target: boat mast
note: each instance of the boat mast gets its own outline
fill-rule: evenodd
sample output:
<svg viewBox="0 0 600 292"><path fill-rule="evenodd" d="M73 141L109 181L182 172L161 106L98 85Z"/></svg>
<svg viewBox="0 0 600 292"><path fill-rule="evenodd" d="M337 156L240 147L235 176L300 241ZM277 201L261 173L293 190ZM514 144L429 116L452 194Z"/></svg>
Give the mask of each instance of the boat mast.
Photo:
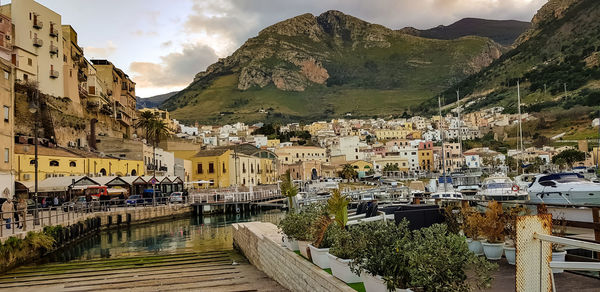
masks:
<svg viewBox="0 0 600 292"><path fill-rule="evenodd" d="M517 81L518 101L518 107L519 123L519 127L520 153L522 157L524 149L523 145L523 141L522 122L521 101L520 92L520 83L518 79ZM524 169L522 169L522 174L524 174ZM517 175L518 173L518 165L517 167ZM517 159L517 166L519 161Z"/></svg>
<svg viewBox="0 0 600 292"><path fill-rule="evenodd" d="M442 166L443 172L444 188L444 192L447 192L446 183L446 174L445 155L444 138L444 134L442 126L442 119L441 102L441 98L442 97L438 96L439 110L440 119L439 124L440 132L442 156Z"/></svg>
<svg viewBox="0 0 600 292"><path fill-rule="evenodd" d="M458 134L459 146L459 150L461 158L463 157L462 140L462 130L461 111L460 98L459 91L458 88L456 92L457 94L457 102L458 122ZM461 166L464 166L464 162L465 161L461 162Z"/></svg>

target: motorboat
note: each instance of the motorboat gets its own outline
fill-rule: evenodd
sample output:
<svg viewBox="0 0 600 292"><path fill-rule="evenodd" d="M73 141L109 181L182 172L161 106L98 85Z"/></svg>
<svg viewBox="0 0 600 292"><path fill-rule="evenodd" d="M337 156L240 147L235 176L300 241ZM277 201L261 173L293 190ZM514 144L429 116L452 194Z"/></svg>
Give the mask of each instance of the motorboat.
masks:
<svg viewBox="0 0 600 292"><path fill-rule="evenodd" d="M443 190L439 190L441 191L431 194L430 198L434 200L436 199L449 200L461 200L464 198L462 193L452 190L445 192Z"/></svg>
<svg viewBox="0 0 600 292"><path fill-rule="evenodd" d="M527 191L529 187L534 181L537 175L540 175L538 174L521 174L523 175L516 176L514 179L516 185L522 190Z"/></svg>
<svg viewBox="0 0 600 292"><path fill-rule="evenodd" d="M485 179L482 185L482 189L477 193L476 198L486 200L505 201L524 200L528 200L528 193L522 189L517 185L508 177L502 176L493 176Z"/></svg>
<svg viewBox="0 0 600 292"><path fill-rule="evenodd" d="M556 173L554 174L546 174L538 175L528 189L531 202L550 204L579 205L596 205L600 204L600 184L586 180L582 174L574 173Z"/></svg>
<svg viewBox="0 0 600 292"><path fill-rule="evenodd" d="M456 190L466 196L474 196L480 191L481 187L480 188L481 178L480 180L481 175L471 175L465 174L459 173L461 174L453 174L453 179L454 183L453 184Z"/></svg>

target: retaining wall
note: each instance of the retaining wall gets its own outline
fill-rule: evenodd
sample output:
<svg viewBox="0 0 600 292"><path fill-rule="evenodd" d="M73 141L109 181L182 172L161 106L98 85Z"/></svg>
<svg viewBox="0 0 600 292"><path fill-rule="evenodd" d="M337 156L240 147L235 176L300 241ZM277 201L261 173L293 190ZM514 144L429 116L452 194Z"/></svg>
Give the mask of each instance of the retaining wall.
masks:
<svg viewBox="0 0 600 292"><path fill-rule="evenodd" d="M233 239L235 247L240 250L253 265L286 288L292 291L313 291L317 292L340 291L345 291L350 292L354 290L344 283L305 259L281 245L281 241L282 237L275 225L271 223L256 222L234 224Z"/></svg>

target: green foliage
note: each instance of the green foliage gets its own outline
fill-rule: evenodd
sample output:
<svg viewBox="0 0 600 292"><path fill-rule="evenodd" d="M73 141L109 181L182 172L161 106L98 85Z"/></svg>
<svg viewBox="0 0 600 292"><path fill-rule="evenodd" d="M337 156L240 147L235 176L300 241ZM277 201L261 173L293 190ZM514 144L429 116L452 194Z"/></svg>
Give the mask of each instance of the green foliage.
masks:
<svg viewBox="0 0 600 292"><path fill-rule="evenodd" d="M505 237L506 217L503 211L502 205L496 201L490 201L488 204L487 209L483 218L480 225L482 234L486 238L489 243L502 243Z"/></svg>
<svg viewBox="0 0 600 292"><path fill-rule="evenodd" d="M383 170L385 172L398 171L400 170L398 165L396 164L387 163L384 167Z"/></svg>
<svg viewBox="0 0 600 292"><path fill-rule="evenodd" d="M340 189L334 189L332 192L330 197L327 202L327 207L330 214L334 216L334 220L337 225L342 228L346 226L348 219L348 214L347 207L350 202L350 198L346 195L342 195Z"/></svg>
<svg viewBox="0 0 600 292"><path fill-rule="evenodd" d="M357 172L351 164L344 164L342 167L342 169L339 174L341 177L348 180L357 178L358 177L358 173Z"/></svg>
<svg viewBox="0 0 600 292"><path fill-rule="evenodd" d="M314 228L315 224L320 218L322 216L327 214L326 206L323 204L311 204L306 206L298 213L290 212L282 219L278 225L279 227L287 236L297 240L308 241L312 241L315 235Z"/></svg>
<svg viewBox="0 0 600 292"><path fill-rule="evenodd" d="M359 241L355 240L350 232L344 228L342 228L337 225L333 225L330 231L330 235L332 240L332 244L330 248L329 253L333 255L342 259L351 259L355 257L355 256L361 248L360 244L364 244L364 241Z"/></svg>
<svg viewBox="0 0 600 292"><path fill-rule="evenodd" d="M572 168L574 163L576 162L583 161L586 159L586 154L583 152L577 150L571 149L562 152L552 157L552 162L555 164L560 164L558 165L565 163L571 168Z"/></svg>
<svg viewBox="0 0 600 292"><path fill-rule="evenodd" d="M288 207L290 212L294 209L293 198L297 195L298 191L297 187L294 184L291 178L291 175L289 169L281 178L280 188L282 195L283 195L288 198Z"/></svg>

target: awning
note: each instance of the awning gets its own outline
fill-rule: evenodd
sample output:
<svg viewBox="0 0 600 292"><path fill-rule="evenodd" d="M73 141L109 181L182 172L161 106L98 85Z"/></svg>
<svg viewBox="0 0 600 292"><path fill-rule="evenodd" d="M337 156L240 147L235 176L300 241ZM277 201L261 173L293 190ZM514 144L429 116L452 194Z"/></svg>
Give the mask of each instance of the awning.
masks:
<svg viewBox="0 0 600 292"><path fill-rule="evenodd" d="M108 188L107 190L108 194L123 194L127 193L127 191L126 189L118 188Z"/></svg>

